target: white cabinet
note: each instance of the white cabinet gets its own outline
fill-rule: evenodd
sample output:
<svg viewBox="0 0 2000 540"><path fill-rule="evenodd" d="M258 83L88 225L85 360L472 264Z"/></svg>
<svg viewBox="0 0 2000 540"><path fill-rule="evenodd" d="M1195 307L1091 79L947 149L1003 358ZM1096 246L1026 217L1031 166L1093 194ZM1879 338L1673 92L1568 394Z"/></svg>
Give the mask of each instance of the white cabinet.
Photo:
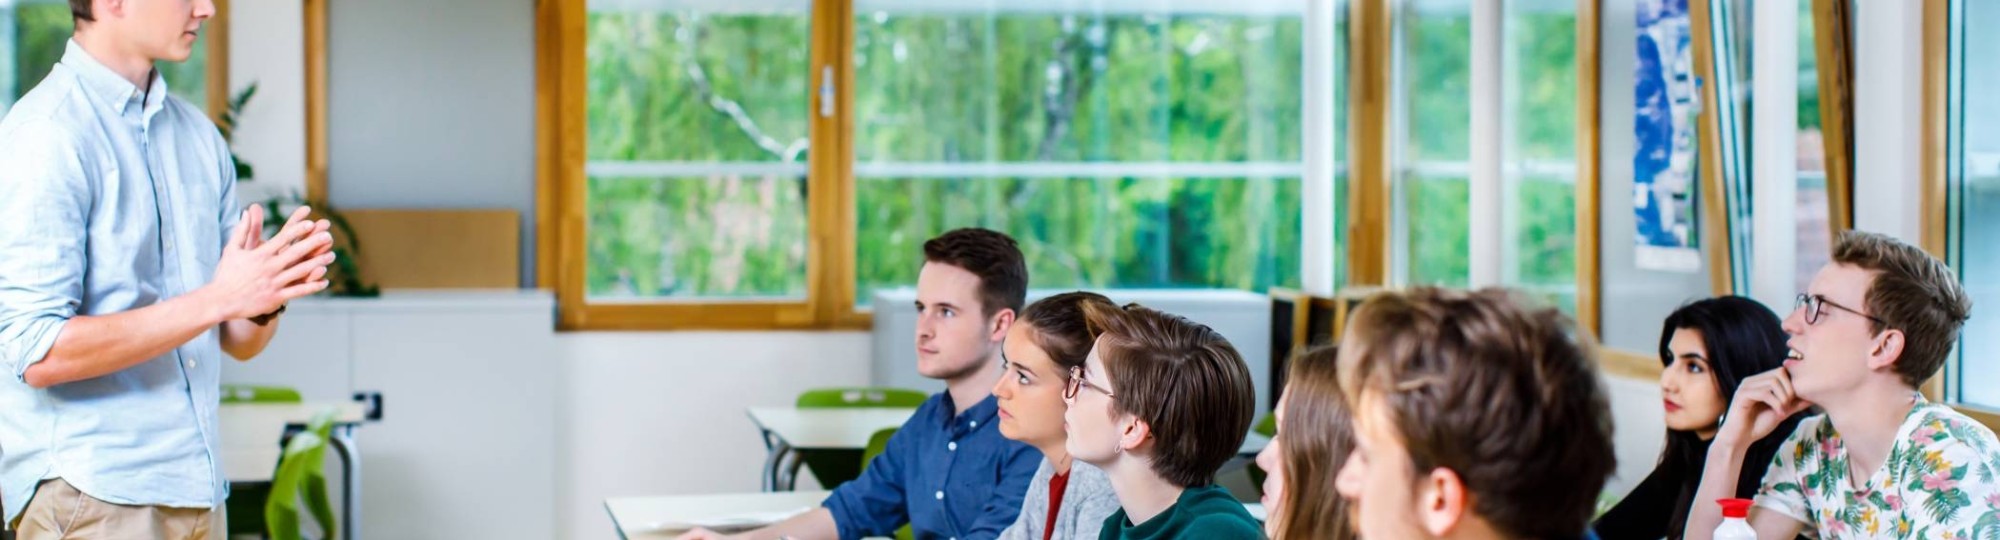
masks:
<svg viewBox="0 0 2000 540"><path fill-rule="evenodd" d="M356 433L361 456L361 539L491 538L546 538L555 536L555 398L562 371L556 357L553 299L543 291L390 292L378 299L306 299L292 303L271 346L255 360L227 367L224 382L297 387L307 400L346 400L355 392L381 392L384 419L363 425ZM337 460L329 463L329 480L338 485Z"/></svg>

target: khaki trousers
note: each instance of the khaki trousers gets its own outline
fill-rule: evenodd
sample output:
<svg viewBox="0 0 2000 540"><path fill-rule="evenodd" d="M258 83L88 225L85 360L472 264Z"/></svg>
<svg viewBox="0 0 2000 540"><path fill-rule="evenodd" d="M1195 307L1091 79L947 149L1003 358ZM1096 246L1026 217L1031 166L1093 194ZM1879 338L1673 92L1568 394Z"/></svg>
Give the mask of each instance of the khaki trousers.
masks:
<svg viewBox="0 0 2000 540"><path fill-rule="evenodd" d="M62 479L43 480L16 524L18 540L106 539L208 540L222 537L224 531L218 512L207 509L120 505L99 500L83 493Z"/></svg>

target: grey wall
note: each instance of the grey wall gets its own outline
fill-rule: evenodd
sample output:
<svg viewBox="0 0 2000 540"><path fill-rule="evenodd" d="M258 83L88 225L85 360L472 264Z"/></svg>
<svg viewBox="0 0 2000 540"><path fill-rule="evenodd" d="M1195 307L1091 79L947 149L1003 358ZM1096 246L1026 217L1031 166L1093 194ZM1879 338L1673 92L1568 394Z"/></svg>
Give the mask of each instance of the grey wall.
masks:
<svg viewBox="0 0 2000 540"><path fill-rule="evenodd" d="M525 285L533 283L535 190L534 7L532 0L343 0L329 3L329 179L330 203L339 208L510 208L520 212L521 274Z"/></svg>
<svg viewBox="0 0 2000 540"><path fill-rule="evenodd" d="M1636 268L1634 251L1635 219L1632 210L1635 95L1636 13L1631 2L1604 2L1602 18L1601 111L1601 211L1602 342L1618 349L1649 354L1658 348L1659 325L1672 310L1688 300L1709 296L1712 292L1706 271L1689 274L1647 271Z"/></svg>

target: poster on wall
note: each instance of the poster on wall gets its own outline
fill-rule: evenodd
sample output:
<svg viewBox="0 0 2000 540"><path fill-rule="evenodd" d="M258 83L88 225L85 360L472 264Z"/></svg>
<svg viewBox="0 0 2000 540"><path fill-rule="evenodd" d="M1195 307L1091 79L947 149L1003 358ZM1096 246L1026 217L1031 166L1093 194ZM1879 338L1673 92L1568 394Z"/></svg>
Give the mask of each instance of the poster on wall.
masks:
<svg viewBox="0 0 2000 540"><path fill-rule="evenodd" d="M1635 85L1635 143L1633 193L1636 265L1639 269L1691 273L1701 269L1696 190L1696 119L1700 109L1699 82L1693 74L1691 21L1686 0L1638 0L1637 5L1637 55Z"/></svg>

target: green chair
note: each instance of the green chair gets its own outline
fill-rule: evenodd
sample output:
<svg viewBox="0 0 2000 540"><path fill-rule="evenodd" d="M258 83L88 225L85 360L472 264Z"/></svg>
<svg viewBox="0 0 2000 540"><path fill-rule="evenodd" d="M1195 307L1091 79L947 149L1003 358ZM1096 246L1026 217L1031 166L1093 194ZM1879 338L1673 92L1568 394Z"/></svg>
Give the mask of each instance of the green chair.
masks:
<svg viewBox="0 0 2000 540"><path fill-rule="evenodd" d="M229 497L225 502L229 535L263 534L266 530L263 509L271 491L271 484L264 482L246 482L233 485ZM303 401L300 393L295 389L286 387L226 384L220 390L220 402L224 404L295 404Z"/></svg>
<svg viewBox="0 0 2000 540"><path fill-rule="evenodd" d="M802 409L884 407L914 408L919 406L929 397L921 391L896 388L870 387L834 387L808 390L798 396L795 406ZM861 470L857 465L857 450L801 450L796 452L800 461L819 481L820 485L828 489L858 477Z"/></svg>
<svg viewBox="0 0 2000 540"><path fill-rule="evenodd" d="M323 533L320 538L336 538L338 534L324 473L325 456L332 426L332 414L328 412L316 416L306 431L294 436L287 445L271 486L271 493L262 512L271 540L302 540L301 500Z"/></svg>
<svg viewBox="0 0 2000 540"><path fill-rule="evenodd" d="M1253 432L1268 438L1275 437L1277 430L1275 415L1267 415L1253 427ZM1268 473L1252 461L1245 469L1252 483L1260 492Z"/></svg>
<svg viewBox="0 0 2000 540"><path fill-rule="evenodd" d="M226 404L261 403L300 403L304 400L296 389L284 387L245 385L226 384L221 386L220 395L220 402Z"/></svg>
<svg viewBox="0 0 2000 540"><path fill-rule="evenodd" d="M798 396L795 407L802 408L913 407L919 406L929 397L921 391L895 388L851 387L853 388L824 388L808 390Z"/></svg>
<svg viewBox="0 0 2000 540"><path fill-rule="evenodd" d="M896 427L878 431L872 435L866 448L863 453L863 457L861 462L862 470L866 470L867 464L872 463L873 459L884 451L889 441L897 431ZM896 540L913 540L913 531L907 524L897 530L895 536Z"/></svg>

